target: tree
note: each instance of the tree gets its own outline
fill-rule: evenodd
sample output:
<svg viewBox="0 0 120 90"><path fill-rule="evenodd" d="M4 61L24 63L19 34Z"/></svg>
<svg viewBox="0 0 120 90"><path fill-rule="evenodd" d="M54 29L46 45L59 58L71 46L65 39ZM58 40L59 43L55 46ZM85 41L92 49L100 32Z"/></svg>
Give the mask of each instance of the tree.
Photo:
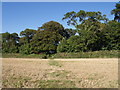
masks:
<svg viewBox="0 0 120 90"><path fill-rule="evenodd" d="M119 23L115 21L112 21L108 22L108 23L105 27L105 29L104 27L101 34L102 36L102 38L101 38L103 46L102 49L109 50L120 50L120 23Z"/></svg>
<svg viewBox="0 0 120 90"><path fill-rule="evenodd" d="M5 53L10 52L9 49L10 46L9 41L10 37L10 33L6 32L7 33L2 33L2 52Z"/></svg>
<svg viewBox="0 0 120 90"><path fill-rule="evenodd" d="M67 19L68 20L67 23L68 25L72 25L75 26L76 29L82 29L78 26L82 23L86 24L85 23L86 19L88 22L88 20L92 22L97 22L102 21L107 22L108 20L106 17L106 15L102 15L102 13L98 11L99 12L85 12L84 10L80 10L80 11L76 13L76 12L73 11L71 12L66 13L62 19L62 20Z"/></svg>
<svg viewBox="0 0 120 90"><path fill-rule="evenodd" d="M64 38L66 39L70 37L70 30L64 30L64 27L59 23L54 21L50 21L45 23L40 27L39 27L37 32L36 35L34 35L33 39L32 37L31 47L33 47L35 48L32 48L32 52L35 53L40 53L42 52L47 53L51 53L55 52L53 53L57 52L57 47L60 41L60 39L61 41L63 37ZM72 32L71 33L72 35Z"/></svg>
<svg viewBox="0 0 120 90"><path fill-rule="evenodd" d="M20 32L20 36L22 36L19 41L20 45L19 49L20 53L25 54L31 54L32 52L31 53L31 48L30 44L33 37L36 33L38 31L31 29L25 29L25 30Z"/></svg>
<svg viewBox="0 0 120 90"><path fill-rule="evenodd" d="M68 38L67 36L68 36L67 32L65 31L63 26L59 23L54 21L50 21L45 23L40 27L39 26L38 30L48 30L52 32L53 32L53 31L58 33L62 36Z"/></svg>
<svg viewBox="0 0 120 90"><path fill-rule="evenodd" d="M66 28L65 30L66 34L66 39L68 39L72 36L74 36L77 32L78 31L74 29L70 29Z"/></svg>
<svg viewBox="0 0 120 90"><path fill-rule="evenodd" d="M2 33L2 52L5 53L18 53L19 52L18 48L19 44L18 46L19 38L17 33L13 33L11 34L7 32L6 33Z"/></svg>
<svg viewBox="0 0 120 90"><path fill-rule="evenodd" d="M72 11L70 12L69 12L63 15L65 16L62 18L62 20L67 19L68 19L67 23L68 25L72 25L76 27L78 25L76 17L76 12Z"/></svg>
<svg viewBox="0 0 120 90"><path fill-rule="evenodd" d="M69 46L66 39L63 38L60 42L58 46L57 47L57 52L68 52Z"/></svg>
<svg viewBox="0 0 120 90"><path fill-rule="evenodd" d="M77 36L75 36L71 37L68 41L72 43L68 43L70 44L72 49L74 49L71 51L89 51L89 50L91 51L100 50L102 46L100 44L99 46L100 40L100 34L99 34L104 26L106 24L100 22L103 21L106 23L109 20L106 17L106 15L102 15L102 13L98 11L99 12L86 12L82 10L80 10L80 11L76 13L77 12L71 11L73 12L69 12L64 15L63 20L66 19L68 19L68 25L72 25L75 26L76 29L79 34L78 38Z"/></svg>
<svg viewBox="0 0 120 90"><path fill-rule="evenodd" d="M39 27L39 30L43 29L42 30L57 31L59 32L65 29L64 28L60 23L54 21L50 21L45 23L41 26L43 27Z"/></svg>
<svg viewBox="0 0 120 90"><path fill-rule="evenodd" d="M80 30L79 34L80 34L80 41L81 43L80 43L82 46L81 47L82 47L82 51L96 51L99 50L100 48L98 44L99 44L98 42L99 42L99 36L97 35L97 33L95 33L94 31L87 30L85 31L85 30ZM84 45L84 46L83 46Z"/></svg>
<svg viewBox="0 0 120 90"><path fill-rule="evenodd" d="M20 32L20 36L23 36L20 38L20 42L21 44L30 43L30 41L35 34L36 34L36 30L30 29L25 29L25 30Z"/></svg>
<svg viewBox="0 0 120 90"><path fill-rule="evenodd" d="M115 5L116 9L113 9L111 12L111 14L114 14L114 20L118 22L120 22L120 0L117 4L116 2L116 7Z"/></svg>
<svg viewBox="0 0 120 90"><path fill-rule="evenodd" d="M62 37L59 33L52 31L54 32L52 32L48 30L45 30L41 31L37 31L36 36L35 34L31 42L32 51L33 53L37 53L37 54L42 52L47 53L56 52L57 47L58 43L62 38Z"/></svg>
<svg viewBox="0 0 120 90"><path fill-rule="evenodd" d="M32 46L31 48L30 43L25 43L27 44L24 44L20 46L19 47L19 52L22 54L28 54L26 55L31 54L32 54ZM33 46L33 48L34 48L34 47Z"/></svg>
<svg viewBox="0 0 120 90"><path fill-rule="evenodd" d="M83 48L82 48L84 46L83 43L81 44L80 36L72 36L67 40L67 44L68 44L68 52L79 52L79 51L82 51ZM81 44L81 45L80 44ZM82 46L83 45L83 46Z"/></svg>

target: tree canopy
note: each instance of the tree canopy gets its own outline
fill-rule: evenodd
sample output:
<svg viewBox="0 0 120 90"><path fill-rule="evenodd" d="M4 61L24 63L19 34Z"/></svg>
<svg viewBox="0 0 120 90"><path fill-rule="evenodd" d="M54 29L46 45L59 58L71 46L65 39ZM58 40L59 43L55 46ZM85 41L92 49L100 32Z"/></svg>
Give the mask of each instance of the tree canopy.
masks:
<svg viewBox="0 0 120 90"><path fill-rule="evenodd" d="M18 46L19 38L17 33L13 33L11 34L7 32L6 33L2 33L2 52L5 53L17 53L19 51L18 48L19 44Z"/></svg>
<svg viewBox="0 0 120 90"><path fill-rule="evenodd" d="M116 7L115 5L116 9L113 9L111 12L111 14L114 14L114 20L118 21L119 23L120 21L120 0L117 4L116 2Z"/></svg>
<svg viewBox="0 0 120 90"><path fill-rule="evenodd" d="M69 12L68 12L63 16L62 20L67 20L67 24L70 26L71 25L75 27L75 29L69 28L64 28L63 25L58 22L54 21L50 21L45 23L38 28L38 30L30 29L28 29L28 28L20 32L20 36L16 33L8 33L8 32L0 34L1 36L2 34L2 52L5 53L13 53L32 54L37 54L44 53L48 54L60 52L86 52L90 51L109 50L120 50L120 2L118 3L116 3L116 8L111 11L111 14L114 14L114 20L109 21L105 14L102 14L100 11L96 12L92 11L92 12L81 10L78 12L73 11Z"/></svg>

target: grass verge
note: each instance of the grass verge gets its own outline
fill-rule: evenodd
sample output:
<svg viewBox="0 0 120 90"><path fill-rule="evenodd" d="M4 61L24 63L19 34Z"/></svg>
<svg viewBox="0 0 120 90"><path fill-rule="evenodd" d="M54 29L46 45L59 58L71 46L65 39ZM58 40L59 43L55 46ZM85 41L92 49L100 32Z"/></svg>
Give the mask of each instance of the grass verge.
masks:
<svg viewBox="0 0 120 90"><path fill-rule="evenodd" d="M116 58L120 57L119 55L119 51L96 51L92 52L84 52L70 53L57 53L52 57L55 58Z"/></svg>
<svg viewBox="0 0 120 90"><path fill-rule="evenodd" d="M120 57L119 53L120 51L118 50L114 50L110 51L100 51L88 52L84 52L70 53L59 53L53 54L49 56L48 56L44 54L35 54L25 55L17 53L5 53L7 54L3 53L2 55L2 58L42 58L40 59L44 58L42 59L50 58L54 59L55 58L119 58Z"/></svg>

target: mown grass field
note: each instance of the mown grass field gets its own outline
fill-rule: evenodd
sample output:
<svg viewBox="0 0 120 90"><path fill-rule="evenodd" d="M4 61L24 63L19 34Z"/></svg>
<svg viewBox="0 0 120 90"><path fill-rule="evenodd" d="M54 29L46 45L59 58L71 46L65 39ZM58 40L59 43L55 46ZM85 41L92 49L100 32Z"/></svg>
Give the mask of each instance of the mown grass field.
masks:
<svg viewBox="0 0 120 90"><path fill-rule="evenodd" d="M3 80L2 85L3 83L3 88L117 88L118 86L118 59L116 58L100 59L96 58L92 59L54 59L34 59L16 58L4 58L2 59L3 67L2 72L3 72L2 76Z"/></svg>

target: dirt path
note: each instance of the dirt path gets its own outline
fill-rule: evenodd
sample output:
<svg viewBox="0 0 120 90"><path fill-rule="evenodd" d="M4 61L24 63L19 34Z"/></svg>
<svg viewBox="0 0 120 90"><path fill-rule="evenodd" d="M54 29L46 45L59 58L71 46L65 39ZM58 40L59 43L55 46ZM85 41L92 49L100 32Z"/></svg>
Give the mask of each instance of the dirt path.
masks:
<svg viewBox="0 0 120 90"><path fill-rule="evenodd" d="M64 61L81 61L81 60L85 61L88 60L86 61L91 60L89 61L93 60L91 61L96 60L118 60L118 58L81 58L77 59L78 58L74 59L55 59L53 60ZM1 59L8 60L23 60L36 61L42 61L40 60L44 61L47 61L51 59L43 59L29 58L3 58Z"/></svg>

